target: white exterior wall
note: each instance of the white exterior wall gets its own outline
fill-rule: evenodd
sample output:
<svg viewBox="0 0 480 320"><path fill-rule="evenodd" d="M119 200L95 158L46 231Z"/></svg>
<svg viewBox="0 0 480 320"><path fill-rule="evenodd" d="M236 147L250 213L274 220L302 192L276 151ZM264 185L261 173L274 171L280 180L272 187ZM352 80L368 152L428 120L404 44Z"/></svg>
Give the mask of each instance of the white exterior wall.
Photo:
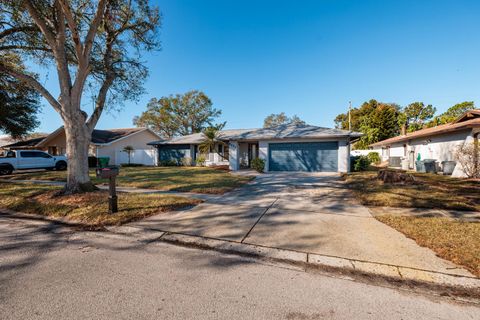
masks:
<svg viewBox="0 0 480 320"><path fill-rule="evenodd" d="M344 173L349 172L350 164L350 144L345 140L339 140L338 143L339 148L338 151L338 172L340 172Z"/></svg>
<svg viewBox="0 0 480 320"><path fill-rule="evenodd" d="M403 157L405 156L405 152L404 143L400 143L402 144L395 144L390 147L390 157Z"/></svg>
<svg viewBox="0 0 480 320"><path fill-rule="evenodd" d="M471 136L471 130L459 132L417 139L409 141L410 150L415 151L415 158L416 160L419 153L422 159L435 159L438 161L449 161L454 160L454 154L459 145L464 144L467 137Z"/></svg>
<svg viewBox="0 0 480 320"><path fill-rule="evenodd" d="M154 147L146 144L159 138L158 136L147 130L145 130L115 141L110 144L106 145L97 145L97 157L110 157L110 164L114 164L119 165L123 159L117 159L117 154L122 151L125 146L132 146L136 150L149 150L146 152L151 152L155 154ZM154 163L151 164L154 165Z"/></svg>
<svg viewBox="0 0 480 320"><path fill-rule="evenodd" d="M413 159L417 160L419 153L421 159L434 159L441 165L441 161L455 161L455 152L457 148L467 142L473 141L472 129L462 131L414 139L404 142L398 143L390 145L390 156L396 156L405 157L403 144L407 144L407 158L413 151ZM457 163L457 165L452 176L460 177L465 176L463 171ZM410 164L410 168L414 168L414 164ZM388 157L382 157L384 160L388 160Z"/></svg>
<svg viewBox="0 0 480 320"><path fill-rule="evenodd" d="M269 166L268 155L268 142L266 141L259 141L259 158L265 161L265 171L268 171Z"/></svg>

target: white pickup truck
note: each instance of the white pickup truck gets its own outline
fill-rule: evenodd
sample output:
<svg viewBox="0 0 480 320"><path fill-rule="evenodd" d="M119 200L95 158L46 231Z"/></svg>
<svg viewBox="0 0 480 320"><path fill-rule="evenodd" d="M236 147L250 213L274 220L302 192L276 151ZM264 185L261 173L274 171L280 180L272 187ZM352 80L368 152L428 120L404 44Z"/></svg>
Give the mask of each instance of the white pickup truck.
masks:
<svg viewBox="0 0 480 320"><path fill-rule="evenodd" d="M15 170L37 169L58 170L67 170L67 160L65 156L53 156L43 151L33 150L16 150L14 151L7 151L4 156L0 157L0 175L6 175L10 174Z"/></svg>

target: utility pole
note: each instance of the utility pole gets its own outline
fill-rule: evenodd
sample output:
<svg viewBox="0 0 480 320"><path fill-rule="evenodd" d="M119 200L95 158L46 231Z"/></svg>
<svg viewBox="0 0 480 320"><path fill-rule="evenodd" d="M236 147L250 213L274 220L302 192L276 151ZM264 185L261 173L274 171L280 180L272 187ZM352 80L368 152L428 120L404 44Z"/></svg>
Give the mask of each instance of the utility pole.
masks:
<svg viewBox="0 0 480 320"><path fill-rule="evenodd" d="M352 109L351 101L349 101L349 105L348 118L348 130L351 131L351 107Z"/></svg>

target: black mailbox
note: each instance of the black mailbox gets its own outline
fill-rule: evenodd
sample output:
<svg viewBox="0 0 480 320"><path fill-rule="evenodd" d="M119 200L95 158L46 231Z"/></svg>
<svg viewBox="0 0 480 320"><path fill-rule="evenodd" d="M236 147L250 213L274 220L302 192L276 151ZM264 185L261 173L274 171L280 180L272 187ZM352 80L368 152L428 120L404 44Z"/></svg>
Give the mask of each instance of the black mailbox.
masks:
<svg viewBox="0 0 480 320"><path fill-rule="evenodd" d="M108 166L110 167L101 168L97 168L96 171L96 176L97 178L108 179L117 176L119 173L119 167L117 166Z"/></svg>
<svg viewBox="0 0 480 320"><path fill-rule="evenodd" d="M114 213L118 212L118 202L116 192L116 177L119 173L119 166L109 166L102 168L96 168L96 177L103 179L109 179L109 213Z"/></svg>

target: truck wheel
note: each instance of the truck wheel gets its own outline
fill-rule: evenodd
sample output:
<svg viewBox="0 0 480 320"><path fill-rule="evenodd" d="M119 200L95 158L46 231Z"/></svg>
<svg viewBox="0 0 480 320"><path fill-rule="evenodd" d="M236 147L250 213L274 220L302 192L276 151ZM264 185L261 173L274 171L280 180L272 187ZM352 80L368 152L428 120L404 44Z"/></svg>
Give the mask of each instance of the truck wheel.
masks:
<svg viewBox="0 0 480 320"><path fill-rule="evenodd" d="M64 161L60 161L56 164L55 169L58 171L63 171L67 169L67 163Z"/></svg>
<svg viewBox="0 0 480 320"><path fill-rule="evenodd" d="M9 166L1 166L0 169L0 175L8 175L12 174L13 171L13 167Z"/></svg>

